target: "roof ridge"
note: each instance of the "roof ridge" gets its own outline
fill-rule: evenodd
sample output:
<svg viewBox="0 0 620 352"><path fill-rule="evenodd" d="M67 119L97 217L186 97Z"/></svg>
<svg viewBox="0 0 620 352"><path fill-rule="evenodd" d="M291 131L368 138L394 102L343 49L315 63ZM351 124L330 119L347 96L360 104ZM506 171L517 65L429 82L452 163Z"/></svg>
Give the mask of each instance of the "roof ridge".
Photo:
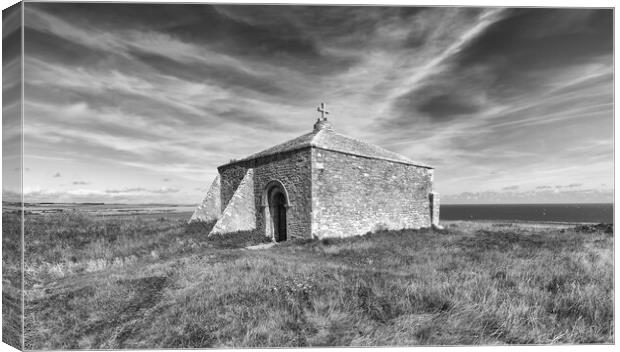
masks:
<svg viewBox="0 0 620 352"><path fill-rule="evenodd" d="M324 148L322 149L328 149L363 156L397 162L404 162L418 166L427 167L431 167L429 165L415 161L401 154L382 147L375 144L369 143L357 138L353 137L337 132L333 130L328 130L329 132L340 137L351 140L355 142L359 143L376 150L390 155L396 158L385 157L381 157L369 155L364 155L364 153L356 153L348 152L336 149ZM316 145L316 147L322 147L317 145Z"/></svg>
<svg viewBox="0 0 620 352"><path fill-rule="evenodd" d="M327 129L322 129L318 130L314 130L310 133L315 135L310 139L310 145L316 147L317 145L317 140L316 142L317 137L319 134L323 134L323 132L329 130ZM331 130L332 133L335 131Z"/></svg>
<svg viewBox="0 0 620 352"><path fill-rule="evenodd" d="M241 159L232 161L222 166L259 158L276 154L308 147L313 147L347 154L376 159L380 159L400 163L408 164L422 167L431 168L431 166L414 161L400 154L376 145L339 133L330 128L320 128L281 143Z"/></svg>
<svg viewBox="0 0 620 352"><path fill-rule="evenodd" d="M239 159L235 160L235 162L253 159L254 158L262 156L271 155L270 151L276 151L283 146L285 146L290 143L295 141L300 140L310 135L315 134L316 131L311 131L313 132L306 133L291 139L286 140L282 142L270 147L255 153L253 153L246 157ZM304 144L303 142L302 145Z"/></svg>

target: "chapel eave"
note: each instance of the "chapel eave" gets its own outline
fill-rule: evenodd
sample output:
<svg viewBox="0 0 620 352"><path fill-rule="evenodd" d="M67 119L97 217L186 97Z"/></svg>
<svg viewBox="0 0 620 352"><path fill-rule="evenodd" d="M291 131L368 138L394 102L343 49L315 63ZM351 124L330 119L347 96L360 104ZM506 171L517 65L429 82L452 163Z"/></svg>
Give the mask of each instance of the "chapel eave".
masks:
<svg viewBox="0 0 620 352"><path fill-rule="evenodd" d="M388 158L383 157L369 156L361 154L348 152L340 150L317 146L312 145L308 145L292 149L288 149L284 151L265 154L252 158L246 158L237 160L233 160L217 167L218 170L231 166L242 164L251 164L256 163L261 160L279 155L283 155L306 149L316 149L339 153L363 158L386 161L395 163L409 165L429 169L436 169L432 166L412 161L411 162L407 161Z"/></svg>

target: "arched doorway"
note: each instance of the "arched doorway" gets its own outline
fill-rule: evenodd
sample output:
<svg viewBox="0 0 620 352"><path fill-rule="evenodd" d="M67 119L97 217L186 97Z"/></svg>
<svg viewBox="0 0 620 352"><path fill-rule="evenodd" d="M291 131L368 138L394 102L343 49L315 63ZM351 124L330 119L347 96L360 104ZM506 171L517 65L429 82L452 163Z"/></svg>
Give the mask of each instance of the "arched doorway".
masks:
<svg viewBox="0 0 620 352"><path fill-rule="evenodd" d="M265 230L267 236L278 242L285 241L288 239L287 218L287 212L289 205L288 195L281 182L277 181L271 181L265 188L263 195L262 204L264 208Z"/></svg>
<svg viewBox="0 0 620 352"><path fill-rule="evenodd" d="M270 211L272 219L274 233L273 238L278 242L287 240L287 235L285 197L283 193L280 190L274 189L270 198Z"/></svg>

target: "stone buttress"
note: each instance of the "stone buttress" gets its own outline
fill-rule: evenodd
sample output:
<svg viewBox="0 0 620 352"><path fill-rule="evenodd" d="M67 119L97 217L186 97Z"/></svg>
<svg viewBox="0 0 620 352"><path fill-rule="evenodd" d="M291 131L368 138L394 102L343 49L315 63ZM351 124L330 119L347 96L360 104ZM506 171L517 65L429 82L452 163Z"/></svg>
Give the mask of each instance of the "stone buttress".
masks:
<svg viewBox="0 0 620 352"><path fill-rule="evenodd" d="M220 175L218 174L212 183L205 197L199 206L197 207L189 221L189 223L198 222L203 222L207 223L211 222L216 221L220 218L221 212L220 178Z"/></svg>
<svg viewBox="0 0 620 352"><path fill-rule="evenodd" d="M225 207L220 217L209 234L210 235L221 233L221 234L240 231L250 231L256 229L256 213L254 197L254 182L253 180L254 170L248 168L245 174L239 185Z"/></svg>

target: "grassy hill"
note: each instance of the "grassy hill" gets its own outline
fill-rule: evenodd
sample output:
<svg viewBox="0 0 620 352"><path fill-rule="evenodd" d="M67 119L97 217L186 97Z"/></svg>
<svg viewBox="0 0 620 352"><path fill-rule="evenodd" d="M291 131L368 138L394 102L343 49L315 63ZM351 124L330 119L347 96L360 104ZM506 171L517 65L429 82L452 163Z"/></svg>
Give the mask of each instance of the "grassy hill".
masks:
<svg viewBox="0 0 620 352"><path fill-rule="evenodd" d="M422 230L389 231L344 239L290 241L261 251L242 248L263 240L249 232L226 237L207 238L203 226L189 226L180 217L141 216L103 220L75 213L28 216L25 225L26 349L145 348L303 346L350 346L490 344L613 343L613 235L597 228L566 229L508 224L454 223L442 231Z"/></svg>

